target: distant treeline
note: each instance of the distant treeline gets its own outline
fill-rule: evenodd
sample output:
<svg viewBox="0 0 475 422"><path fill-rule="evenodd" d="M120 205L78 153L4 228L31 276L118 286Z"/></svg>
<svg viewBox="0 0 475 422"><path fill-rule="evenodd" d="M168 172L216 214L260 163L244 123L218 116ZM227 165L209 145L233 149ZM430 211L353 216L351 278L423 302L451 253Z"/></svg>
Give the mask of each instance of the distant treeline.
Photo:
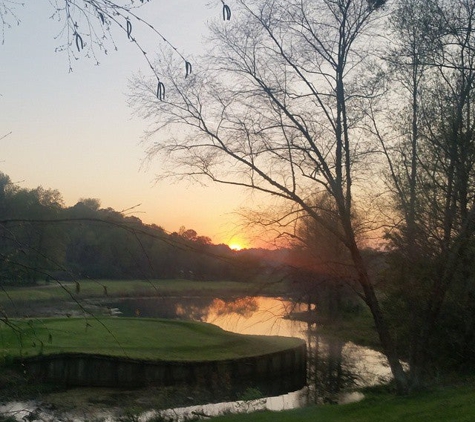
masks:
<svg viewBox="0 0 475 422"><path fill-rule="evenodd" d="M130 278L153 279L181 277L202 280L223 280L246 281L256 273L261 265L256 254L232 251L227 245L214 245L208 237L198 235L195 230L182 228L177 232L169 234L160 226L144 224L139 218L126 215L111 208L102 209L98 199L83 199L71 207L66 207L59 191L41 188L32 189L20 188L6 175L0 172L0 279L2 284L33 284L41 280L90 278L125 279Z"/></svg>

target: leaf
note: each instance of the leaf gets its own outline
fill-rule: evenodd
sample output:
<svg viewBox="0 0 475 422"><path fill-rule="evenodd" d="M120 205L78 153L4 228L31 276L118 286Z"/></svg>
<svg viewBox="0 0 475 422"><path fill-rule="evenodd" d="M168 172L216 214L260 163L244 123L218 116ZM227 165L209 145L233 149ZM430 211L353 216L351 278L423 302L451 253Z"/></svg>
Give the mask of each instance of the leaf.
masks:
<svg viewBox="0 0 475 422"><path fill-rule="evenodd" d="M165 97L165 88L164 84L160 81L158 81L157 89L157 93L156 94L158 99L162 101Z"/></svg>
<svg viewBox="0 0 475 422"><path fill-rule="evenodd" d="M127 19L127 35L129 39L131 39L132 27L132 25L129 19Z"/></svg>
<svg viewBox="0 0 475 422"><path fill-rule="evenodd" d="M79 53L84 47L84 43L82 38L78 32L75 32L75 38L76 46Z"/></svg>
<svg viewBox="0 0 475 422"><path fill-rule="evenodd" d="M231 11L230 7L223 2L223 20L227 20L229 21L231 17Z"/></svg>
<svg viewBox="0 0 475 422"><path fill-rule="evenodd" d="M185 78L187 78L192 72L192 66L190 62L186 61L185 62Z"/></svg>

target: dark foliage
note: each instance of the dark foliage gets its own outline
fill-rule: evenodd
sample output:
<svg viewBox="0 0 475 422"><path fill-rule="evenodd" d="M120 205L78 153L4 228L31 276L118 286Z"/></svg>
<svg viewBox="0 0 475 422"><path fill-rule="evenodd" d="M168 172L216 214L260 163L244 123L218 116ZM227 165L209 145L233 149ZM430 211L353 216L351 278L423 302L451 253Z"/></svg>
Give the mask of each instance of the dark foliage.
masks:
<svg viewBox="0 0 475 422"><path fill-rule="evenodd" d="M248 280L260 265L259 261L231 250L227 245L214 245L208 237L198 235L195 230L182 228L179 232L169 233L157 225L144 224L139 218L125 215L110 208L102 209L98 200L85 198L70 208L64 206L59 192L40 188L30 190L19 188L11 182L8 176L0 173L0 283L4 286L8 284L33 284L41 280L72 280L85 278L126 279L138 278L142 279L181 278L204 280Z"/></svg>

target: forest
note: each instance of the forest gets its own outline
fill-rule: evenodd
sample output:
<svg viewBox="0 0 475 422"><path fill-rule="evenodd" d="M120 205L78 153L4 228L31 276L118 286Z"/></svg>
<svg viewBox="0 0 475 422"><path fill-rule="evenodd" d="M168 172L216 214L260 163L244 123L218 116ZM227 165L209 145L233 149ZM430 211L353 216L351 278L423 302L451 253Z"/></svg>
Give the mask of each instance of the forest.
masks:
<svg viewBox="0 0 475 422"><path fill-rule="evenodd" d="M0 173L0 287L8 285L32 285L42 281L90 279L150 279L181 278L201 280L215 280L248 281L258 269L260 260L255 253L233 251L226 244L214 245L209 237L198 235L195 230L182 227L177 232L169 233L156 224L145 224L137 217L108 208L101 208L100 200L91 198L82 199L70 208L64 205L60 191L39 187L32 189L22 188L12 182L8 176Z"/></svg>

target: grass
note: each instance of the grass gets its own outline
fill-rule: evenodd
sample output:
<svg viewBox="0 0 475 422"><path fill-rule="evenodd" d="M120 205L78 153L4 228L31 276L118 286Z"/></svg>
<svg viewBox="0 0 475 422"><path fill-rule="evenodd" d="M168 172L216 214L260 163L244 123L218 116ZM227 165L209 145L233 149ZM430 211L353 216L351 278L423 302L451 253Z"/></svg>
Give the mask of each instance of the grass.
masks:
<svg viewBox="0 0 475 422"><path fill-rule="evenodd" d="M473 383L469 385L441 388L433 391L415 394L408 397L399 397L389 394L381 394L369 393L368 397L361 402L337 406L331 405L314 406L294 410L279 412L260 412L244 415L231 415L213 418L212 422L315 422L394 422L398 421L413 422L429 421L434 422L467 422L475 420L475 412L474 387Z"/></svg>
<svg viewBox="0 0 475 422"><path fill-rule="evenodd" d="M46 301L59 299L61 300L74 298L78 299L90 297L95 297L107 295L112 297L127 296L175 295L194 294L204 295L225 292L230 295L245 292L249 294L253 294L252 290L257 287L245 283L226 281L213 282L209 281L196 281L180 279L171 279L167 280L82 280L78 281L79 291L76 290L76 282L64 282L60 283L52 282L38 286L26 287L5 287L0 292L0 305L10 302Z"/></svg>
<svg viewBox="0 0 475 422"><path fill-rule="evenodd" d="M0 357L8 358L21 356L26 357L59 353L86 353L113 356L126 356L132 358L153 360L157 359L185 361L233 359L240 357L254 356L286 349L301 344L299 339L271 336L251 336L237 334L225 331L211 324L160 319L130 318L54 318L50 319L10 320L10 324L14 324L15 330L0 321Z"/></svg>
<svg viewBox="0 0 475 422"><path fill-rule="evenodd" d="M71 318L12 321L23 330L21 347L17 336L0 321L0 357L24 355L31 356L41 353L82 352L115 355L124 355L134 358L180 360L209 360L233 358L253 354L258 354L291 346L292 339L252 336L242 336L225 332L217 327L195 323L128 318L80 319ZM465 385L439 388L405 397L373 392L367 393L366 398L358 403L335 406L325 405L280 412L260 412L247 415L232 415L214 418L212 422L304 422L308 421L331 422L393 422L397 421L412 422L428 421L435 422L449 421L460 422L475 420L475 382ZM240 294L247 287L252 295L252 288L243 283L176 280L143 281L139 280L115 281L88 281L80 281L80 292L76 293L74 283L67 284L68 291L77 299L102 296L106 285L108 296L184 295L188 294L211 295L224 292ZM378 344L371 317L366 311L338 321L337 325L320 326L322 333L373 347ZM69 294L59 286L53 284L49 286L28 288L9 288L0 293L0 305L8 301L41 301L70 298ZM166 397L165 402L169 402L170 398Z"/></svg>

